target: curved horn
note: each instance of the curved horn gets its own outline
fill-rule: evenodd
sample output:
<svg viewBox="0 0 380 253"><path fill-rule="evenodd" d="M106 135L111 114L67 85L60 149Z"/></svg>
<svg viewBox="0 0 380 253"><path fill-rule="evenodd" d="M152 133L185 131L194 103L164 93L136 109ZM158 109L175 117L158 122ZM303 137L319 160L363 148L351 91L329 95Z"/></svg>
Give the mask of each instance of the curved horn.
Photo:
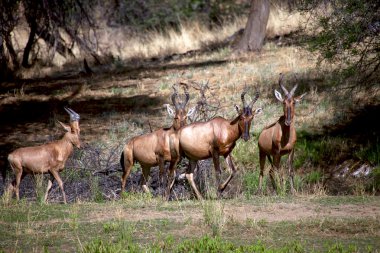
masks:
<svg viewBox="0 0 380 253"><path fill-rule="evenodd" d="M190 98L190 96L188 92L187 86L184 86L185 101L182 103L182 108L184 109L188 102Z"/></svg>
<svg viewBox="0 0 380 253"><path fill-rule="evenodd" d="M296 88L297 90L298 84L296 84L292 89L289 94L290 94L291 97L294 95Z"/></svg>
<svg viewBox="0 0 380 253"><path fill-rule="evenodd" d="M70 120L73 121L78 121L80 119L80 115L78 114L73 110L69 108L65 107L64 106L65 111L70 115Z"/></svg>
<svg viewBox="0 0 380 253"><path fill-rule="evenodd" d="M178 93L175 87L174 88L174 84L173 87L172 87L174 91L172 95L171 94L171 98L172 102L176 109L178 109L178 104L176 100L176 97L178 97Z"/></svg>
<svg viewBox="0 0 380 253"><path fill-rule="evenodd" d="M241 94L241 99L243 104L243 108L247 107L246 106L245 98L244 97L247 92L246 88Z"/></svg>
<svg viewBox="0 0 380 253"><path fill-rule="evenodd" d="M259 96L259 92L260 91L256 90L255 96L252 100L249 106L252 107L254 103L258 100Z"/></svg>
<svg viewBox="0 0 380 253"><path fill-rule="evenodd" d="M279 85L283 91L286 97L289 93L285 87L284 87L282 83L283 81L283 77L284 77L283 73L280 73L279 81Z"/></svg>

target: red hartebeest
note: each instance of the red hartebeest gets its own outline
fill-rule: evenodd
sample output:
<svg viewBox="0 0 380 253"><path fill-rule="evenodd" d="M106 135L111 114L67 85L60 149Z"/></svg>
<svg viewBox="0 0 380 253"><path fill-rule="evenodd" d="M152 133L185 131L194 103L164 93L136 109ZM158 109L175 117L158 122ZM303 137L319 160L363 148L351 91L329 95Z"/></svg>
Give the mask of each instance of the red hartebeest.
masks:
<svg viewBox="0 0 380 253"><path fill-rule="evenodd" d="M246 141L250 139L249 130L254 116L262 112L261 108L256 109L253 113L252 107L259 97L258 91L251 102L247 105L244 98L246 90L241 95L243 106L241 110L235 105L237 111L239 115L231 121L218 116L206 122L196 122L180 129L178 133L178 146L181 156L186 156L189 160L189 166L185 174L188 181L192 187L198 199L203 199L193 180L193 172L198 160L212 158L216 172L216 177L219 194L223 191L233 177L236 171L230 154L234 148L237 140L241 137ZM220 180L221 173L219 156L224 156L230 169L231 173L225 182L221 184ZM169 182L174 179L174 170L169 170Z"/></svg>
<svg viewBox="0 0 380 253"><path fill-rule="evenodd" d="M26 174L38 174L49 173L51 177L48 182L48 186L46 191L44 200L46 201L54 179L57 181L62 192L64 203L67 203L62 181L59 175L59 172L64 169L66 161L72 152L73 150L73 145L80 149L80 138L79 140L80 133L79 122L80 116L71 109L65 107L64 109L70 114L70 126L58 121L59 123L67 132L62 139L38 146L20 148L15 150L8 155L8 160L12 169L15 174L15 178L10 186L11 190L15 192L17 200L19 200L19 189L20 183Z"/></svg>
<svg viewBox="0 0 380 253"><path fill-rule="evenodd" d="M262 183L266 158L267 156L271 164L270 176L274 190L276 191L276 183L275 185L273 166L278 170L279 168L281 156L288 154L288 167L290 179L291 192L294 193L294 175L293 166L294 146L296 142L295 115L295 105L302 100L306 93L294 98L295 89L296 91L298 84L293 87L289 93L282 83L283 79L283 75L281 72L279 80L279 85L285 96L283 99L281 93L275 90L275 96L283 105L284 115L280 117L278 121L266 127L260 134L258 142L260 162L260 167L259 186L258 193L262 194ZM272 163L271 156L274 158Z"/></svg>
<svg viewBox="0 0 380 253"><path fill-rule="evenodd" d="M178 130L186 124L187 118L194 113L195 107L188 111L185 109L190 97L185 86L185 102L177 102L178 94L176 91L172 94L171 99L176 111L172 110L168 104L166 105L169 116L174 117L172 127L160 129L150 133L135 137L124 146L120 161L123 169L121 192L124 192L127 180L134 162L137 162L141 165L143 174L141 183L145 192L149 193L149 189L146 184L149 176L151 166L159 166L160 176L160 183L162 183L162 176L164 169L164 162L170 162L170 167L175 167L178 160L179 154L177 150L173 149L173 144L176 140Z"/></svg>

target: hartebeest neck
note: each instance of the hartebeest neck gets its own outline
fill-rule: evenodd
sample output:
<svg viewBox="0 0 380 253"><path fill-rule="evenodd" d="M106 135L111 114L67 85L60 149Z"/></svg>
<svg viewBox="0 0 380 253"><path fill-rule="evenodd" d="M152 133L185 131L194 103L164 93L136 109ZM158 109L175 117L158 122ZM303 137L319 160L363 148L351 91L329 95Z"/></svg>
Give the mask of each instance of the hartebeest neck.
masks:
<svg viewBox="0 0 380 253"><path fill-rule="evenodd" d="M65 158L66 158L72 153L73 149L73 144L70 139L65 136L62 139L57 141L56 143L58 147L62 153Z"/></svg>
<svg viewBox="0 0 380 253"><path fill-rule="evenodd" d="M292 149L296 141L295 119L295 115L293 118L293 119L288 127L285 123L285 116L283 116L280 118L280 122L282 133L281 143L285 150L286 149Z"/></svg>
<svg viewBox="0 0 380 253"><path fill-rule="evenodd" d="M241 137L242 133L242 129L240 129L239 124L240 119L240 115L235 118L235 119L230 122L229 135L229 136L232 141L235 141Z"/></svg>
<svg viewBox="0 0 380 253"><path fill-rule="evenodd" d="M179 126L174 124L169 128L168 129L168 130L177 131L182 127Z"/></svg>

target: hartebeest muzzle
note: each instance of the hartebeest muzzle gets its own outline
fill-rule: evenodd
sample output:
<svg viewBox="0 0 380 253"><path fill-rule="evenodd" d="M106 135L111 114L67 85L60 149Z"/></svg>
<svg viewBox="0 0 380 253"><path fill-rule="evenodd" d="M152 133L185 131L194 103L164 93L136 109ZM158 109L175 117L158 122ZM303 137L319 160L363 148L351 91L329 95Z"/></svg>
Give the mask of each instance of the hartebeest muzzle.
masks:
<svg viewBox="0 0 380 253"><path fill-rule="evenodd" d="M242 134L242 138L244 141L248 141L250 138L250 132L249 134L251 124L251 120L247 119L249 120L244 120L243 124L244 124L243 132ZM249 107L244 107L243 110L244 118L248 118L253 117L252 113L252 109Z"/></svg>
<svg viewBox="0 0 380 253"><path fill-rule="evenodd" d="M289 107L286 108L287 111L285 123L286 126L290 126L292 121L292 119L291 108Z"/></svg>

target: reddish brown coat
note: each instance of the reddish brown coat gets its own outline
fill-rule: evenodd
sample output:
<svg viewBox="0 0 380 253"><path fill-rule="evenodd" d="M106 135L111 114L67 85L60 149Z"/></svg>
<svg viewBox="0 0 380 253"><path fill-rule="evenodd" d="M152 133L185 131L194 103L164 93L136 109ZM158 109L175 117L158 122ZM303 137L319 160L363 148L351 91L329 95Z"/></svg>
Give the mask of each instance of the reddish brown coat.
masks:
<svg viewBox="0 0 380 253"><path fill-rule="evenodd" d="M22 179L26 174L39 174L48 173L52 176L49 181L45 196L45 202L52 185L52 180L56 179L62 191L64 202L67 203L66 196L64 191L63 184L58 172L62 171L68 158L73 150L73 145L80 149L80 142L79 138L80 134L79 121L79 115L69 108L64 108L70 115L71 121L69 126L59 122L62 127L67 131L62 139L42 145L31 147L24 147L15 150L8 155L8 161L15 175L15 179L10 186L11 190L15 192L17 198L19 201L19 186Z"/></svg>
<svg viewBox="0 0 380 253"><path fill-rule="evenodd" d="M173 117L173 123L171 127L157 130L153 132L132 138L124 147L121 158L121 164L124 170L122 178L121 192L124 192L127 179L131 171L133 165L136 161L141 165L143 174L141 183L145 192L149 192L149 189L146 184L148 179L151 167L159 165L160 174L160 182L162 183L165 162L170 162L170 168L175 167L179 159L179 155L178 150L174 149L173 146L177 142L177 133L181 126L186 125L187 117L194 113L195 107L188 111L185 108L190 96L185 89L185 94L186 98L184 102L180 103L176 101L177 93L173 93L172 98L173 105L175 106L175 112L167 105L168 114Z"/></svg>
<svg viewBox="0 0 380 253"><path fill-rule="evenodd" d="M216 171L216 175L219 193L221 193L226 187L235 174L236 170L232 160L231 152L235 146L237 141L241 136L246 142L250 138L249 133L251 122L255 116L263 110L259 108L252 112L252 106L258 98L259 94L257 92L255 97L249 105L245 104L244 96L246 92L244 92L240 95L244 106L242 110L237 109L239 116L231 121L218 117L206 122L197 122L181 128L178 134L179 139L178 148L182 156L188 157L190 163L185 175L197 196L198 199L203 199L193 180L193 173L197 161L202 159L213 158L214 167ZM224 156L231 171L230 175L224 183L220 184L220 173L221 175L219 156ZM170 172L169 178L173 176L173 172Z"/></svg>
<svg viewBox="0 0 380 253"><path fill-rule="evenodd" d="M292 193L295 193L294 184L294 176L293 165L294 147L297 139L295 125L295 104L301 101L306 94L296 97L293 96L297 86L296 84L289 93L282 84L283 76L281 73L279 81L279 85L285 94L285 98L282 98L281 93L275 90L275 96L283 105L284 115L280 117L278 121L266 127L261 133L258 141L260 164L259 187L258 191L261 195L262 189L262 184L265 166L266 156L272 164L270 171L270 175L273 188L276 190L276 186L274 176L274 170L273 165L278 171L280 163L281 156L289 154L288 161L288 167L290 179L290 184ZM273 157L273 162L271 161L271 157Z"/></svg>

